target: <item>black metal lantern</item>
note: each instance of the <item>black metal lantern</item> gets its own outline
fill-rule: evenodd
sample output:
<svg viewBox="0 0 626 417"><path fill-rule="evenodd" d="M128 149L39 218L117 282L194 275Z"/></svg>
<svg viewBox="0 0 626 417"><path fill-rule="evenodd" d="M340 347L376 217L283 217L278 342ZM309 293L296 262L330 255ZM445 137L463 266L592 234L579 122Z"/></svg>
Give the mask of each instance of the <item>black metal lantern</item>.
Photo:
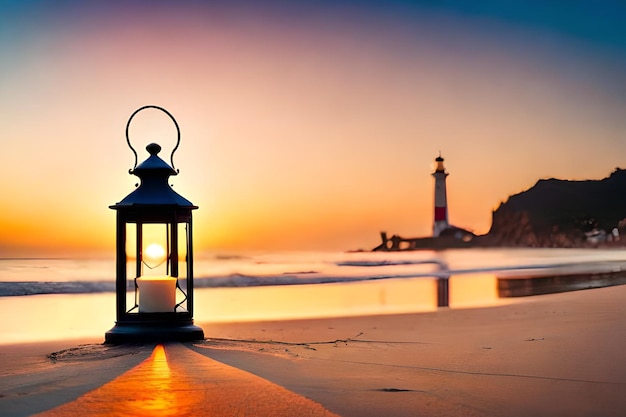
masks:
<svg viewBox="0 0 626 417"><path fill-rule="evenodd" d="M151 105L139 108L129 118L126 128L126 139L135 156L135 167L128 172L140 178L140 183L136 189L117 204L109 206L116 211L116 325L105 334L105 343L115 343L154 341L190 341L204 338L203 330L193 324L193 242L192 211L199 208L173 190L168 183L169 177L179 173L174 167L173 156L180 142L180 130L174 117L165 109ZM140 111L149 108L157 109L166 113L176 125L178 139L170 158L171 166L157 155L162 148L154 142L146 147L149 157L137 166L137 153L129 140L129 127L134 116Z"/></svg>

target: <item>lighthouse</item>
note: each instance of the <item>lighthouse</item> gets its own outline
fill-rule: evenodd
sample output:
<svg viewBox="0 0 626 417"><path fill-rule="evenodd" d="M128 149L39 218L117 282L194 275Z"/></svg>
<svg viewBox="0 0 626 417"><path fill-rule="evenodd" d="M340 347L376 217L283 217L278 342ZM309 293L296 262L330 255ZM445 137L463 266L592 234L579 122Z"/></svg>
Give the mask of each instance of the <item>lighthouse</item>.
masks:
<svg viewBox="0 0 626 417"><path fill-rule="evenodd" d="M433 237L439 237L442 231L443 231L449 227L448 220L447 204L446 181L448 174L445 169L443 164L444 160L439 153L439 156L435 159L436 165L435 171L431 174L435 179L434 202L434 212Z"/></svg>

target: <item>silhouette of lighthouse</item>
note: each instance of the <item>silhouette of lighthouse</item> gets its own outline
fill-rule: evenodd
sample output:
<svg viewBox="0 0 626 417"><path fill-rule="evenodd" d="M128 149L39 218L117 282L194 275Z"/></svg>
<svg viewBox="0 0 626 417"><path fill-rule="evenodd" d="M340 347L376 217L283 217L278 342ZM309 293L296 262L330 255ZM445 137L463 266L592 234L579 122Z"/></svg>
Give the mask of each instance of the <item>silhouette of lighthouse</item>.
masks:
<svg viewBox="0 0 626 417"><path fill-rule="evenodd" d="M449 227L448 220L447 204L446 181L448 174L445 170L443 163L444 159L440 155L435 159L436 163L436 167L432 175L435 179L434 208L433 237L439 237L441 233Z"/></svg>

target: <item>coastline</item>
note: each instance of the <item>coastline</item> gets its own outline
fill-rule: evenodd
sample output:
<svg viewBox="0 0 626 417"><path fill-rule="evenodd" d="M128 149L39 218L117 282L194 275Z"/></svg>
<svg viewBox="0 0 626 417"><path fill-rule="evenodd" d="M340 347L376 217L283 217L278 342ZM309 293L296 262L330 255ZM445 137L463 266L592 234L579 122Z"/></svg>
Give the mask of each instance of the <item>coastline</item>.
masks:
<svg viewBox="0 0 626 417"><path fill-rule="evenodd" d="M186 346L205 356L251 373L319 403L330 411L342 416L417 415L516 416L524 415L617 416L626 412L626 356L622 354L626 339L626 285L605 288L537 296L506 305L467 309L445 309L422 313L258 322L223 323L199 322L207 337L206 341ZM28 415L48 408L33 411L32 406L50 407L75 398L132 368L150 355L153 346L125 348L112 353L92 339L0 346L0 358L3 364L0 371L0 407L12 416ZM54 364L45 355L69 349Z"/></svg>

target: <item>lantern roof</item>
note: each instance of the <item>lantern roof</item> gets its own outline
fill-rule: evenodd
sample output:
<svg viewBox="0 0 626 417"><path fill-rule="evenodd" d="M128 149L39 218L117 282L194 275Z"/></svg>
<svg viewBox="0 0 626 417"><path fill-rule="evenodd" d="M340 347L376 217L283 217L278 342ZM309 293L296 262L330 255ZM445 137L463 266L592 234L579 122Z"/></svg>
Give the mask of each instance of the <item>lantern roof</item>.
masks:
<svg viewBox="0 0 626 417"><path fill-rule="evenodd" d="M136 189L118 203L109 207L117 210L126 208L144 206L165 206L178 207L190 209L195 209L198 207L172 189L168 182L169 177L179 173L157 155L162 149L157 143L151 143L146 148L150 155L147 159L130 171L130 173L140 178L140 183Z"/></svg>

